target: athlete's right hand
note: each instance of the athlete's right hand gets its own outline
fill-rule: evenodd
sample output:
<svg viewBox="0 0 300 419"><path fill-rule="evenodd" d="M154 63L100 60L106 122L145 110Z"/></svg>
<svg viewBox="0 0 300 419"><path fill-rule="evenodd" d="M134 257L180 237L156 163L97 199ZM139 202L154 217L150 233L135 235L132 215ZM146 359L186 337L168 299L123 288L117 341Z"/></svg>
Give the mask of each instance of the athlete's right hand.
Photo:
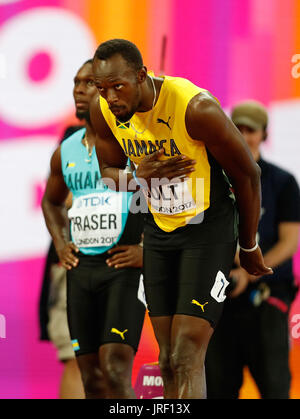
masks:
<svg viewBox="0 0 300 419"><path fill-rule="evenodd" d="M75 245L73 242L68 242L65 246L60 249L56 249L59 259L61 264L65 269L70 270L78 265L79 261L79 260L74 254L74 252L78 254L79 250Z"/></svg>
<svg viewBox="0 0 300 419"><path fill-rule="evenodd" d="M245 252L241 249L240 248L239 254L240 264L248 273L252 275L259 276L269 275L273 274L273 270L265 265L263 256L260 247L258 246L256 250L252 252Z"/></svg>
<svg viewBox="0 0 300 419"><path fill-rule="evenodd" d="M182 155L178 156L165 160L160 160L160 158L164 153L164 149L162 148L157 151L143 158L136 171L136 175L141 183L144 181L151 187L151 179L159 179L166 178L170 180L175 178L179 178L185 177L195 170L194 166L197 162Z"/></svg>

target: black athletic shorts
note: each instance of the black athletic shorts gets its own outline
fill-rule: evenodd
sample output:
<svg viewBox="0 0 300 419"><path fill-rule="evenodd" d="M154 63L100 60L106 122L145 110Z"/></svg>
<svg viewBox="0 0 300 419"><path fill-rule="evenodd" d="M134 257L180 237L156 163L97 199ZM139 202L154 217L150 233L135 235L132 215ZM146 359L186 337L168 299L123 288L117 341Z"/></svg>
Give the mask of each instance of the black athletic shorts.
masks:
<svg viewBox="0 0 300 419"><path fill-rule="evenodd" d="M137 351L143 324L145 312L145 306L137 296L143 293L141 282L141 269L134 268L118 269L108 267L105 261L108 257L107 253L101 255L89 256L79 253L79 266L67 272L67 313L71 339L76 356L98 352L100 346L109 343L118 343L127 344Z"/></svg>
<svg viewBox="0 0 300 419"><path fill-rule="evenodd" d="M232 265L236 249L236 241L231 243L202 245L198 248L173 250L144 250L144 270L146 298L150 316L166 316L180 314L204 318L210 322L211 326L215 327L221 315L226 294L225 290L229 283L228 278Z"/></svg>
<svg viewBox="0 0 300 419"><path fill-rule="evenodd" d="M228 284L228 277L233 264L238 233L238 222L237 211L234 203L230 198L226 198L217 204L213 205L205 212L202 220L197 224L188 224L169 233L163 231L155 223L151 214L147 215L145 219L144 240L144 278L146 297L150 316L165 316L179 314L201 317L209 321L211 325L215 327L221 315L226 295L225 291Z"/></svg>

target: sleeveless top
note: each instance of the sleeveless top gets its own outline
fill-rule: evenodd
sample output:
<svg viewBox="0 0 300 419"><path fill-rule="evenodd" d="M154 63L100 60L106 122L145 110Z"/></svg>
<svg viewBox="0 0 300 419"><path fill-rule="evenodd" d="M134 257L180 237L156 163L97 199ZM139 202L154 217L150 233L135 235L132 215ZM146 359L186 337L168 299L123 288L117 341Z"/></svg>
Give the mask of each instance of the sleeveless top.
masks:
<svg viewBox="0 0 300 419"><path fill-rule="evenodd" d="M122 240L123 244L139 244L143 228L141 218L138 214L130 214L130 206L133 194L125 192L117 192L109 189L102 181L98 162L94 146L90 158L82 140L85 134L85 127L72 135L61 144L61 158L62 170L65 182L68 188L73 194L73 199L72 206L68 212L70 223L70 231L72 240L83 254L90 255L102 254ZM129 242L127 243L124 234L125 230ZM126 228L129 221L131 224L131 229ZM132 218L136 219L133 227L133 222Z"/></svg>
<svg viewBox="0 0 300 419"><path fill-rule="evenodd" d="M183 154L192 159L196 160L195 171L190 174L188 180L183 182L179 180L173 184L162 185L158 184L152 185L151 189L145 192L148 201L148 205L157 226L165 232L171 232L178 228L187 225L211 206L221 202L223 198L230 195L229 183L227 178L218 162L211 156L203 142L191 138L186 130L185 117L187 107L192 98L201 92L207 92L185 79L165 76L157 101L153 109L147 112L136 112L128 122L124 123L119 122L110 110L105 99L100 96L100 105L102 113L109 127L123 149L128 158L138 165L144 157L163 147L165 151L162 160Z"/></svg>

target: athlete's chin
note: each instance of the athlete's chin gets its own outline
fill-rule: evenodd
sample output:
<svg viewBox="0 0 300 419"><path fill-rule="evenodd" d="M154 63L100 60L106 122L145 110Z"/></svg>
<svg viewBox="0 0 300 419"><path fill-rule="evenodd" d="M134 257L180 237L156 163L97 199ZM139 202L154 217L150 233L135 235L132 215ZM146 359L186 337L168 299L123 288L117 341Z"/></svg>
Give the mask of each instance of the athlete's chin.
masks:
<svg viewBox="0 0 300 419"><path fill-rule="evenodd" d="M76 116L79 120L83 121L81 120L89 120L90 118L89 110L78 110L77 108L76 112Z"/></svg>

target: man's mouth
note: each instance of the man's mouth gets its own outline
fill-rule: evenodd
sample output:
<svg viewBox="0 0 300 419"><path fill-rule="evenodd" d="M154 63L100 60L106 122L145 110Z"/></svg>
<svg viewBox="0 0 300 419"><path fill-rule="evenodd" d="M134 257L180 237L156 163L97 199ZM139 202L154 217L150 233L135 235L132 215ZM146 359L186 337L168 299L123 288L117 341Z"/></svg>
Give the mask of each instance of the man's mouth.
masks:
<svg viewBox="0 0 300 419"><path fill-rule="evenodd" d="M85 102L81 102L80 101L76 102L76 107L79 108L85 108L89 105Z"/></svg>
<svg viewBox="0 0 300 419"><path fill-rule="evenodd" d="M124 109L123 107L110 107L111 112L115 115L116 115L116 116L121 114Z"/></svg>

